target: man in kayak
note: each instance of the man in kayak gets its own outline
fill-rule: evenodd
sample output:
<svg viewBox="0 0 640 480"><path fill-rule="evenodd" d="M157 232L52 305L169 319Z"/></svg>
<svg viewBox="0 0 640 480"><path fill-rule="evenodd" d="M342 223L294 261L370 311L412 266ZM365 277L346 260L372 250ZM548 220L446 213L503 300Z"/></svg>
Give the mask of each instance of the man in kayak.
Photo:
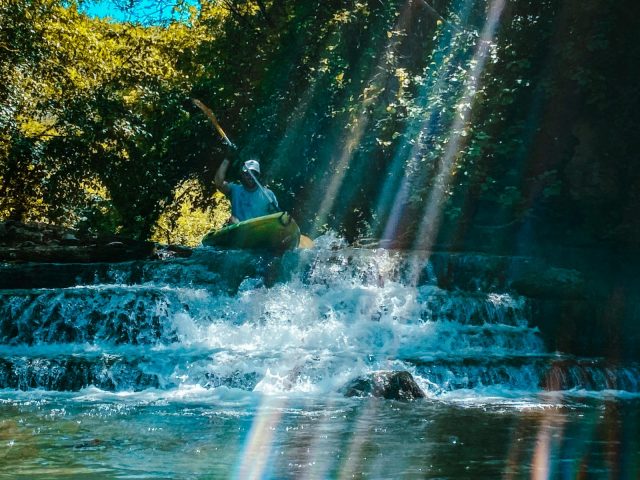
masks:
<svg viewBox="0 0 640 480"><path fill-rule="evenodd" d="M232 215L228 223L236 223L253 218L266 215L280 211L276 198L273 192L260 184L260 165L258 161L253 159L245 161L241 171L240 184L225 181L227 170L229 166L229 160L224 159L215 174L214 182L217 188L230 198Z"/></svg>

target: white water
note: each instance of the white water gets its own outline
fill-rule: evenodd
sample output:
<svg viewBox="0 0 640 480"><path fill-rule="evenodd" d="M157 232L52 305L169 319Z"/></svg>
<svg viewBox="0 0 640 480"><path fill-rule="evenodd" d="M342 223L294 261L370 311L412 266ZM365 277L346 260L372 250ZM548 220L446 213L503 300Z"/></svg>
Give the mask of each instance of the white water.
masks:
<svg viewBox="0 0 640 480"><path fill-rule="evenodd" d="M429 264L425 266L425 280L416 286L403 281L402 271L407 262L406 256L383 250L337 249L334 238L312 251L275 259L202 249L190 261L144 263L138 284L132 281L126 269L115 265L105 279L96 279L93 284L65 288L7 291L0 296L4 338L0 349L5 385L12 389L76 390L78 399L100 397L202 401L219 395L256 394L322 397L340 396L349 381L382 370L408 370L428 397L465 403L474 398L480 403L496 398L503 402L536 401L545 390L638 392L638 367L607 367L547 351L537 330L529 326L528 300L503 290L440 289Z"/></svg>

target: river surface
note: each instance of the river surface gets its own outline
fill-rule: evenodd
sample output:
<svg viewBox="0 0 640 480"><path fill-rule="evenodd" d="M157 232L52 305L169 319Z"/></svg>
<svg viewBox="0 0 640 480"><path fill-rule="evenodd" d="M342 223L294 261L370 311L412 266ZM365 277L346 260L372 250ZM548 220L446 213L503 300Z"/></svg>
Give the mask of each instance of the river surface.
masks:
<svg viewBox="0 0 640 480"><path fill-rule="evenodd" d="M473 255L441 256L348 248L329 236L312 250L288 253L281 257L199 248L190 259L87 265L4 265L2 285L16 285L0 291L0 478L362 478L383 479L640 478L640 368L636 360L557 351L538 326L568 321L536 318L535 300L515 293L506 274L523 259L497 260ZM379 398L346 398L346 384L379 371L409 371L427 397L409 402ZM587 324L576 335L598 336Z"/></svg>

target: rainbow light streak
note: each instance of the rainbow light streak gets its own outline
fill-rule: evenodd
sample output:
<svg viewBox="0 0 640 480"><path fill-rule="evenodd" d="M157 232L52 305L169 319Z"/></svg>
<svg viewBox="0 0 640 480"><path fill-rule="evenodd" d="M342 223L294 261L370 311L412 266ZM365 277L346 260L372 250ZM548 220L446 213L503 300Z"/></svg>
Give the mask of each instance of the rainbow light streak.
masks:
<svg viewBox="0 0 640 480"><path fill-rule="evenodd" d="M313 99L317 85L316 79L314 79L310 86L305 92L291 115L287 119L287 127L276 149L271 162L267 171L270 173L274 171L279 171L285 159L289 160L288 157L291 146L297 139L293 132L298 131L300 125L307 117L311 104L311 100Z"/></svg>
<svg viewBox="0 0 640 480"><path fill-rule="evenodd" d="M382 216L389 202L389 198L393 197L391 210L381 238L385 240L394 240L408 199L410 188L410 181L416 172L412 172L412 167L417 169L419 162L419 153L424 146L420 140L429 136L432 122L436 119L437 110L441 107L437 105L427 105L426 100L429 93L442 91L450 86L446 85L448 72L452 65L440 60L436 69L436 82L430 82L423 86L418 98L421 98L420 104L426 107L427 117L421 121L415 132L410 132L405 138L413 139L409 160L403 154L404 148L409 142L405 140L405 144L399 148L391 168L389 176L382 188L382 192L378 199L376 213L378 217ZM440 37L438 50L444 51L444 58L456 48L451 33L444 32ZM460 18L467 18L472 1L465 1L462 6L456 9ZM403 176L394 196L394 178L400 169L403 169Z"/></svg>
<svg viewBox="0 0 640 480"><path fill-rule="evenodd" d="M419 153L422 147L419 137L413 144L408 162L402 155L397 155L393 162L390 175L383 187L381 195L379 196L376 212L380 215L392 194L393 184L393 178L398 170L403 167L404 171L400 186L395 193L392 203L393 206L383 232L382 239L394 240L399 224L400 220L406 204L409 192L409 183L411 176L412 168L417 166ZM426 132L430 126L434 113L435 107L429 107L428 115L426 119L422 121L422 126L419 131ZM441 88L444 83L446 76L444 70L439 67L440 72L436 84L436 89ZM426 92L420 96L426 97Z"/></svg>
<svg viewBox="0 0 640 480"><path fill-rule="evenodd" d="M400 187L397 191L393 200L392 207L381 238L387 240L385 239L393 240L396 235L408 196L409 188L408 178L405 172L402 179ZM389 194L384 191L389 186L385 184L381 197L386 203L386 199ZM392 167L393 171L398 168L395 161ZM403 164L405 162L398 162L399 164Z"/></svg>
<svg viewBox="0 0 640 480"><path fill-rule="evenodd" d="M370 102L363 93L363 99L361 103L360 114L353 120L351 129L346 136L343 147L339 155L338 160L334 168L334 173L326 190L316 218L315 227L316 231L324 224L329 213L332 209L352 159L354 150L359 144L371 118L367 112L367 107ZM385 76L390 75L383 67L384 60L393 55L400 42L398 38L391 37L385 49L385 53L381 55L380 63L374 72L385 71ZM411 10L411 1L407 0L401 8L401 12L393 30L404 30L409 18L409 14ZM365 85L372 85L381 74L375 73Z"/></svg>
<svg viewBox="0 0 640 480"><path fill-rule="evenodd" d="M309 86L301 97L294 110L287 118L287 127L279 142L267 171L269 174L273 171L279 171L284 160L289 161L289 151L291 143L297 141L297 137L292 133L298 131L300 125L307 117L312 104L311 100L314 98L319 78L319 74L311 81ZM328 35L324 43L325 50L329 51L328 46L338 42L341 37L341 33L340 29L336 29L332 35Z"/></svg>
<svg viewBox="0 0 640 480"><path fill-rule="evenodd" d="M325 435L320 434L313 437L313 441L308 448L308 463L310 468L299 477L300 480L311 480L323 478L331 478L329 473L334 464L335 460L329 457L330 445L333 443L338 443L340 432L334 430L330 428L334 421L328 415L317 427L317 432L325 432ZM325 407L327 411L334 407L334 403L330 398Z"/></svg>
<svg viewBox="0 0 640 480"><path fill-rule="evenodd" d="M364 114L360 114L354 122L354 127L352 127L345 142L339 157L337 164L334 168L334 172L329 183L318 211L318 215L314 227L316 231L326 222L326 219L334 204L339 190L342 184L352 158L354 149L357 147L363 135L370 118Z"/></svg>
<svg viewBox="0 0 640 480"><path fill-rule="evenodd" d="M546 480L553 477L554 455L559 449L558 447L561 440L564 427L564 418L555 412L552 412L546 416L538 432L535 449L533 454L531 478L534 480Z"/></svg>
<svg viewBox="0 0 640 480"><path fill-rule="evenodd" d="M468 108L460 108L460 112L451 128L451 132L445 153L439 166L434 186L429 195L414 246L415 252L411 261L410 278L414 284L417 280L422 266L430 254L429 250L433 245L439 228L444 201L452 176L452 170L462 142L462 132L468 129L468 121L472 110L473 98L478 88L479 81L488 57L488 52L498 26L501 14L505 6L505 0L493 0L476 50L471 63L473 67L466 83L464 95L458 105Z"/></svg>
<svg viewBox="0 0 640 480"><path fill-rule="evenodd" d="M272 448L274 433L281 417L285 400L271 397L267 394L259 408L246 441L237 471L233 478L244 479L257 479L265 477ZM363 136L370 118L366 113L367 99L363 97L362 108L346 138L325 196L320 206L315 227L317 228L324 223L335 202L337 194L342 185L354 151ZM460 144L460 133L455 133L451 136L445 156L438 174L440 178L440 187L433 190L430 196L426 211L420 225L420 238L426 236L427 228L431 227L429 241L433 239L434 226L439 221L440 205L451 176L451 169ZM473 67L461 103L470 103L477 89L479 78L484 68L490 41L493 37L506 0L494 0L477 49L474 55ZM366 433L371 419L375 414L379 402L372 402L361 413L356 421L351 439L337 478L350 478L357 474L362 451L367 439ZM457 119L452 128L452 132L460 132L469 119L470 109L461 112L461 118ZM408 19L409 1L404 6L395 28L400 31ZM408 177L405 175L398 191L395 196L396 205L403 205L399 200L406 194ZM394 205L392 217L385 227L385 232L391 232L395 228L400 212ZM391 39L385 49L388 54L393 53L399 43L399 39ZM415 258L411 270L416 272L415 265L421 265L425 258ZM383 191L381 201L391 194L388 188ZM394 169L401 168L403 162L398 159L394 164ZM414 146L410 156L415 160L418 147ZM423 248L428 244L421 241L418 246ZM316 445L312 451L316 452L321 445ZM429 125L429 117L422 125ZM308 107L304 106L302 112Z"/></svg>
<svg viewBox="0 0 640 480"><path fill-rule="evenodd" d="M240 463L237 469L234 473L233 478L240 480L251 480L265 478L265 472L272 449L273 439L276 429L281 417L286 400L282 398L269 395L265 395L257 411L254 419L242 453L240 457Z"/></svg>

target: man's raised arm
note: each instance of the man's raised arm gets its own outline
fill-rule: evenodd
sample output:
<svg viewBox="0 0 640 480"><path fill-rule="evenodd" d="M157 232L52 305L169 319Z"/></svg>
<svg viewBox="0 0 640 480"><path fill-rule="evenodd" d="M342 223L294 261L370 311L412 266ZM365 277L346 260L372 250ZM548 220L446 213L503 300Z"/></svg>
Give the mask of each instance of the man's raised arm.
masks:
<svg viewBox="0 0 640 480"><path fill-rule="evenodd" d="M226 173L230 163L228 159L224 159L218 168L215 175L214 180L214 184L220 191L226 195L229 195L230 191L229 184L225 181Z"/></svg>

